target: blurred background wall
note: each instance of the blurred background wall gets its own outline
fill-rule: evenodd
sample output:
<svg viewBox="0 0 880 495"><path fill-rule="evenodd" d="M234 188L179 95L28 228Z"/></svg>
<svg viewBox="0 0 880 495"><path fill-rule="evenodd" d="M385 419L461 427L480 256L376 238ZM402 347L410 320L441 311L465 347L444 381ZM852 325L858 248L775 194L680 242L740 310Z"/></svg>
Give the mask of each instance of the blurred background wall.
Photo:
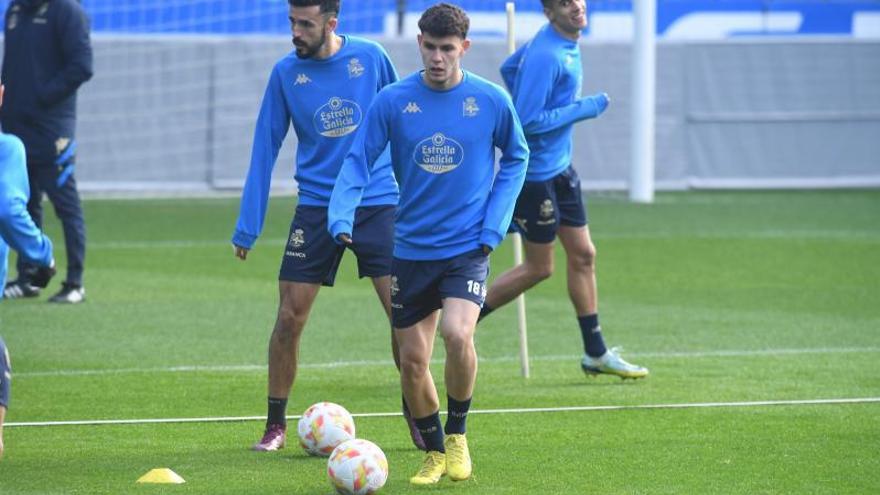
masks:
<svg viewBox="0 0 880 495"><path fill-rule="evenodd" d="M658 0L656 184L659 189L707 188L880 187L880 1ZM120 192L157 191L194 192L241 188L248 165L255 119L271 66L290 51L286 0L169 0L92 0L83 2L94 23L95 77L80 90L78 179L84 191ZM629 171L629 104L631 63L632 1L591 1L590 27L582 40L586 94L606 90L613 104L601 118L576 126L574 163L587 189L625 189ZM343 1L342 32L362 33L383 43L402 76L420 68L413 25L422 9L434 2ZM466 68L499 83L498 68L505 56L503 1L473 0L458 3L471 10L475 41L465 60ZM543 22L538 0L517 3L517 37L524 42ZM274 185L280 190L292 190L295 135L291 131L276 165Z"/></svg>

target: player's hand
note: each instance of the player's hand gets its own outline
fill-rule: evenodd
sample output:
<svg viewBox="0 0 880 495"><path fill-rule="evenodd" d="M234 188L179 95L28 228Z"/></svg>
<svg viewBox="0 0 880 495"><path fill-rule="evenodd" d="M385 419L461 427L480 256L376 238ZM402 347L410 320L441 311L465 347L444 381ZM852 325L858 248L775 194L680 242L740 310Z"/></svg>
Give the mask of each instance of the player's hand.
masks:
<svg viewBox="0 0 880 495"><path fill-rule="evenodd" d="M233 247L234 255L243 261L247 259L247 254L248 256L249 249L239 246L233 244Z"/></svg>
<svg viewBox="0 0 880 495"><path fill-rule="evenodd" d="M481 249L484 255L489 256L493 249L489 246L485 244L481 244Z"/></svg>
<svg viewBox="0 0 880 495"><path fill-rule="evenodd" d="M607 92L603 92L595 95L598 111L598 114L601 115L607 108L610 104L611 100L610 101L610 97Z"/></svg>
<svg viewBox="0 0 880 495"><path fill-rule="evenodd" d="M342 244L345 245L351 245L353 241L352 240L350 234L346 233L341 233L336 236L337 241Z"/></svg>

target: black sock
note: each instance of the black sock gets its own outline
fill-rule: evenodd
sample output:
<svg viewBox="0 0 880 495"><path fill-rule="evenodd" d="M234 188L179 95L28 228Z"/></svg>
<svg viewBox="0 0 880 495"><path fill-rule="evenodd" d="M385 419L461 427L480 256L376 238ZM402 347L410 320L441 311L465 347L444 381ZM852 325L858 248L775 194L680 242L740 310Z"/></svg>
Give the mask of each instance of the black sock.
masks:
<svg viewBox="0 0 880 495"><path fill-rule="evenodd" d="M287 398L276 398L268 397L268 415L267 424L277 424L286 425L286 412Z"/></svg>
<svg viewBox="0 0 880 495"><path fill-rule="evenodd" d="M439 413L439 411L423 418L413 418L421 435L425 442L428 451L446 452L443 444L444 438Z"/></svg>
<svg viewBox="0 0 880 495"><path fill-rule="evenodd" d="M446 434L466 434L466 421L472 398L462 401L458 401L447 394L448 404L448 412L446 424L444 429Z"/></svg>
<svg viewBox="0 0 880 495"><path fill-rule="evenodd" d="M594 314L578 317L579 326L581 330L585 353L591 357L599 357L605 354L607 350L601 332L601 328L599 324L598 314Z"/></svg>
<svg viewBox="0 0 880 495"><path fill-rule="evenodd" d="M496 309L491 307L488 304L484 303L481 309L480 314L478 318L478 322L480 321L487 316Z"/></svg>

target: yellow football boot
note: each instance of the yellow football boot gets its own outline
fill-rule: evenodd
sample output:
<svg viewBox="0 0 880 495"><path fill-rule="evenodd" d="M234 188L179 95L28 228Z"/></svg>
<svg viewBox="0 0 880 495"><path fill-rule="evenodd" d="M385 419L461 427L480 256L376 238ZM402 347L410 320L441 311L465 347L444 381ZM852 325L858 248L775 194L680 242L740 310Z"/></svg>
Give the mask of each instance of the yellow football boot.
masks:
<svg viewBox="0 0 880 495"><path fill-rule="evenodd" d="M428 451L425 456L422 466L416 475L410 478L410 483L414 485L429 485L438 483L440 479L446 472L446 454L438 451Z"/></svg>
<svg viewBox="0 0 880 495"><path fill-rule="evenodd" d="M466 438L465 434L451 434L446 437L444 444L446 451L446 464L447 473L452 481L461 481L470 478L472 471L472 465Z"/></svg>

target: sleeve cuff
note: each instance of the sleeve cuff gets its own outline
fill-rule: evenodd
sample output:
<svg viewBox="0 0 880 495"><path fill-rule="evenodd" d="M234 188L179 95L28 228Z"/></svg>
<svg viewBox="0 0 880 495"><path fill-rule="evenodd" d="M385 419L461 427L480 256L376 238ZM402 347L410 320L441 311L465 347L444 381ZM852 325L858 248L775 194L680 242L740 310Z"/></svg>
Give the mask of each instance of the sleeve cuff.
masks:
<svg viewBox="0 0 880 495"><path fill-rule="evenodd" d="M479 241L480 244L484 244L495 250L500 243L503 239L503 235L497 232L485 229L484 229L481 234Z"/></svg>
<svg viewBox="0 0 880 495"><path fill-rule="evenodd" d="M340 220L336 222L328 229L334 242L337 244L341 244L337 238L338 234L348 234L350 237L352 233L352 226L350 222Z"/></svg>
<svg viewBox="0 0 880 495"><path fill-rule="evenodd" d="M251 249L255 242L256 242L257 236L247 234L236 230L232 238L232 243L237 246L247 249Z"/></svg>

